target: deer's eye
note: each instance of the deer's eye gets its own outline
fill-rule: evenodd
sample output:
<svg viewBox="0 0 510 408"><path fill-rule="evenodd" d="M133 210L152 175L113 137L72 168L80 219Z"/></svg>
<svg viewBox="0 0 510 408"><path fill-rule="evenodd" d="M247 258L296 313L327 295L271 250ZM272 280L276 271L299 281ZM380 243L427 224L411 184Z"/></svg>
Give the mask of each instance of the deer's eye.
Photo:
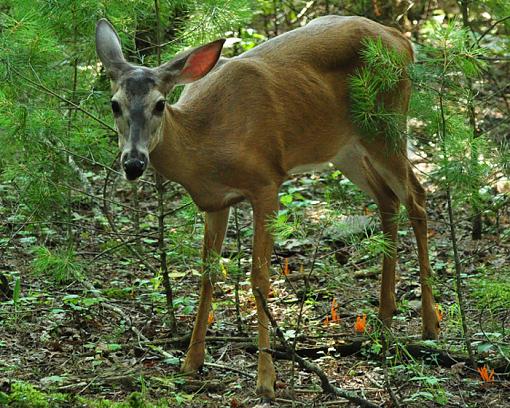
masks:
<svg viewBox="0 0 510 408"><path fill-rule="evenodd" d="M116 101L111 101L111 107L114 114L115 115L117 116L121 114L121 108L118 102Z"/></svg>
<svg viewBox="0 0 510 408"><path fill-rule="evenodd" d="M159 100L156 104L154 110L154 111L156 114L160 114L164 111L165 107L165 100Z"/></svg>

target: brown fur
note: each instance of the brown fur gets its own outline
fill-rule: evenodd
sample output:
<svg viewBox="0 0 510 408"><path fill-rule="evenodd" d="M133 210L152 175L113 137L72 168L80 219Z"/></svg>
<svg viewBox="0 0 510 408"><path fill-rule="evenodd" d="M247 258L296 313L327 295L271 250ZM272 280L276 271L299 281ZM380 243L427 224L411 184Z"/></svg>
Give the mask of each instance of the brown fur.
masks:
<svg viewBox="0 0 510 408"><path fill-rule="evenodd" d="M381 38L385 45L413 58L412 49L407 39L397 31L361 17L328 16L316 19L306 26L277 37L235 58L221 60L209 74L187 86L178 103L166 109L157 142L150 152L150 161L158 173L183 185L199 207L207 212L204 245L204 259L212 252L220 252L228 218L228 207L245 198L253 205L255 231L253 253L252 285L266 296L269 290L269 270L272 247L272 239L267 227L267 219L278 210L278 188L294 169L330 161L363 190L376 199L381 212L383 232L396 243L397 227L395 219L401 201L408 209L418 243L422 291L423 335L427 338L437 338L438 324L429 282L430 270L428 258L425 195L405 156L405 145L400 151L389 150L383 134L375 139L368 139L359 133L350 116L348 78L362 63L360 57L361 41L366 38ZM203 278L200 304L191 342L182 370L194 373L203 363L207 317L212 299L212 282L206 273ZM384 257L379 315L388 326L395 309L395 251ZM274 398L275 371L269 354L260 352L257 391L265 398ZM386 97L393 109L405 114L409 100L410 84L405 78L394 91ZM261 300L256 298L259 323L259 349L269 348L268 320L263 310ZM158 92L166 95L168 85L163 83ZM124 64L117 58L115 67Z"/></svg>

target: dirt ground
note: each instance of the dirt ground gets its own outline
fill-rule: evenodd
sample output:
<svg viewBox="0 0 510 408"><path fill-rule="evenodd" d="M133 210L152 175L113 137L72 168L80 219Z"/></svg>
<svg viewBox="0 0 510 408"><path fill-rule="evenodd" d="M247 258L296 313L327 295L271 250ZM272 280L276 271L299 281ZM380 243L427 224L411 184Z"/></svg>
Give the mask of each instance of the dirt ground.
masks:
<svg viewBox="0 0 510 408"><path fill-rule="evenodd" d="M169 270L174 292L178 332L170 332L162 284L121 246L111 250L113 237L95 216L91 206L83 205L76 209L77 258L83 266L82 277L60 285L48 276L34 274L32 241L11 225L12 239L0 258L1 270L13 283L15 275L21 278L21 296L16 304L7 299L0 305L0 365L1 391L9 393L16 382L29 383L46 393L63 393L70 399L61 405L51 402L49 406L93 406L102 400L123 401L136 391L145 402L166 399L168 406L205 407L251 407L259 403L254 389L257 363L255 308L249 282L251 214L247 203L239 206L240 241L242 249L239 289L241 324L236 323L235 277L226 272L238 253L237 235L232 219L222 256L225 267L220 269L207 343L206 365L196 378L183 377L178 370L185 353L199 296L199 254L202 219L200 215L192 215L194 226L189 232L192 254L170 257ZM285 240L276 244L269 307L284 333L291 341L297 336L297 353L322 368L334 386L358 393L374 403L389 407L395 405L387 391L390 387L402 407L510 407L510 385L507 362L498 357L497 347L484 347L483 332L501 332L498 342L507 342L510 327L506 317L481 310L473 296L469 296L467 306L470 333L480 361L491 361L496 373L493 382L485 382L466 362L454 292L451 246L446 219L445 201L442 191L430 192L429 203L431 259L436 276L434 281L435 295L442 311L441 336L437 342L420 343L420 293L414 237L406 221L400 226L397 295L399 312L394 319L392 343L384 367L381 355L381 339L376 317L378 304L380 255L366 255L360 250L341 243L321 225L322 213L329 211L324 201L325 181L318 176L302 178L285 186L282 194L302 195L307 235ZM508 214L501 216L497 229L494 220L487 219L487 232L482 241L472 242L469 236L469 222L465 214L460 214L458 226L466 279L475 279L481 268L487 271L506 270L510 258L509 243L499 239L498 232L508 228ZM277 360L276 406L317 407L350 406L346 400L322 394L317 376L285 361ZM364 204L346 211L362 220L377 218L368 198L361 198ZM49 247L59 245L59 238L42 233L40 228L30 233ZM141 208L154 209L155 193L141 192ZM355 317L367 314L368 322L364 333L354 333ZM114 196L130 204L130 187L119 184ZM145 253L156 252L155 239L146 239L142 243ZM327 315L329 319L334 298L339 321L324 323ZM178 190L169 201L170 208L183 204ZM173 234L180 219L168 217L169 235ZM118 217L121 230L129 234L130 224ZM301 301L305 297L301 325L297 326ZM289 267L289 274L282 273L286 257ZM273 336L273 347L281 349L280 342ZM148 254L148 260L157 266L157 260Z"/></svg>

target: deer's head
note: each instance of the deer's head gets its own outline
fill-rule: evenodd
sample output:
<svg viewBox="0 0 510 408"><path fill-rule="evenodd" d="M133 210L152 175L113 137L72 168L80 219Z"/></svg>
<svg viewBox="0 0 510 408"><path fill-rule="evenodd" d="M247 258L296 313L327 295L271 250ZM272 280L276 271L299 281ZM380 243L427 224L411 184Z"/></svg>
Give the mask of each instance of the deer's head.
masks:
<svg viewBox="0 0 510 408"><path fill-rule="evenodd" d="M162 138L162 129L163 119L166 108L166 97L175 85L191 83L203 77L214 67L219 58L224 41L223 39L180 53L170 61L156 68L150 68L138 66L128 63L123 55L119 38L115 30L107 20L101 18L96 27L96 47L97 53L111 80L112 96L111 105L119 136L119 146L121 150L121 162L127 180L134 180L140 177L147 167L149 160L149 154L158 144Z"/></svg>

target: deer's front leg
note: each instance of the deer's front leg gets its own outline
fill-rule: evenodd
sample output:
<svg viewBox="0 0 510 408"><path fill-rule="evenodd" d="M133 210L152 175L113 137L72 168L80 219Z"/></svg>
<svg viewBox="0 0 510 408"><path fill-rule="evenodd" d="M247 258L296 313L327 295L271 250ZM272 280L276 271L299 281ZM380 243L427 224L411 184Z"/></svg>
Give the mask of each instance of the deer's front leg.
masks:
<svg viewBox="0 0 510 408"><path fill-rule="evenodd" d="M205 340L208 322L208 317L212 301L214 278L214 274L208 264L213 258L211 255L220 253L227 226L229 213L229 208L216 212L207 212L205 218L205 228L203 250L203 258L204 264L202 273L201 290L198 310L190 343L181 371L188 373L194 373L203 365L205 354Z"/></svg>
<svg viewBox="0 0 510 408"><path fill-rule="evenodd" d="M269 219L274 216L278 208L278 200L277 191L271 191L259 195L258 199L252 201L254 218L254 233L252 266L251 283L253 289L258 288L266 300L268 295L270 286L269 277L269 272L270 262L273 245L273 240L268 228ZM271 355L260 350L270 348L269 333L269 320L264 310L262 302L257 292L254 292L256 302L258 321L258 342L259 354L257 384L257 394L266 399L275 399L274 387L276 376Z"/></svg>

